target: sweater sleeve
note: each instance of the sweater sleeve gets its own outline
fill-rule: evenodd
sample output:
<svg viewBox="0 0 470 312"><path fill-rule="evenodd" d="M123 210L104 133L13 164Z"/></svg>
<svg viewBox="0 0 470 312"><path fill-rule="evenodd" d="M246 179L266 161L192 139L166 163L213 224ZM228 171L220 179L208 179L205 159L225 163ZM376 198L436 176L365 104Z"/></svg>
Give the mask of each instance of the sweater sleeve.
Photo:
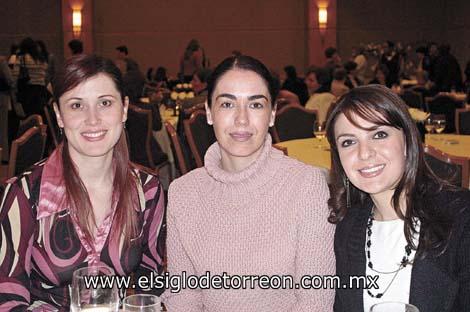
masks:
<svg viewBox="0 0 470 312"><path fill-rule="evenodd" d="M303 275L323 277L329 275L333 275L335 271L335 262L333 246L334 226L327 221L328 213L327 201L329 197L329 192L325 178L319 170L314 170L310 177L302 187L305 195L301 197L298 218L298 244L296 254L296 259L295 282L300 284ZM291 310L292 312L309 311L319 311L324 312L333 310L334 294L334 289L327 288L313 289L303 289L301 286L296 292L297 301Z"/></svg>
<svg viewBox="0 0 470 312"><path fill-rule="evenodd" d="M34 229L34 220L30 203L21 186L20 179L11 184L7 184L1 203L0 210L0 229L1 233L0 248L0 311L26 311L30 301L30 281L29 276L31 268L31 253Z"/></svg>
<svg viewBox="0 0 470 312"><path fill-rule="evenodd" d="M180 229L177 219L174 214L175 210L185 209L185 204L182 196L183 192L176 187L175 181L169 188L168 217L167 255L168 263L168 271L171 276L177 275L181 276L184 271L187 276L196 274L195 269L188 255L185 250L180 233ZM181 289L182 290L176 289L167 289L163 295L164 303L168 311L175 312L192 312L203 311L202 297L201 290Z"/></svg>

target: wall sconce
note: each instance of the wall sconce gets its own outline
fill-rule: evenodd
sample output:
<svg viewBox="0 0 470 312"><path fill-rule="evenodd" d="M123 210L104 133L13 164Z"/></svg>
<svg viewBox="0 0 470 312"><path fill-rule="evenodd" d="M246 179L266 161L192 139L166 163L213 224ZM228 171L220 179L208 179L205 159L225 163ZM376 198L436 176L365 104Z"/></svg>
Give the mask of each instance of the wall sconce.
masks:
<svg viewBox="0 0 470 312"><path fill-rule="evenodd" d="M82 20L82 15L80 10L73 10L72 17L72 19L73 33L75 37L79 37L81 32Z"/></svg>
<svg viewBox="0 0 470 312"><path fill-rule="evenodd" d="M318 10L318 15L319 29L322 30L326 30L327 26L327 21L328 17L327 8L325 7L320 7Z"/></svg>

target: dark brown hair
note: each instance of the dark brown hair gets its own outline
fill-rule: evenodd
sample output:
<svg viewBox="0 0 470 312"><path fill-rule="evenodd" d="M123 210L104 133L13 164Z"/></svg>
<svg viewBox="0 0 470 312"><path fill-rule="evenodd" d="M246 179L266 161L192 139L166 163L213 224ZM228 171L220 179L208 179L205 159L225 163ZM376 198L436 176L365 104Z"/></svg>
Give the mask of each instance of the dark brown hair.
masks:
<svg viewBox="0 0 470 312"><path fill-rule="evenodd" d="M126 247L130 244L130 240L137 235L137 217L135 209L139 204L136 181L137 177L134 173L130 161L124 130L114 147L113 154L114 173L113 186L113 200L112 205L116 204L115 218L110 238L117 241L123 234ZM57 74L54 85L54 97L58 108L60 108L60 97L83 82L99 74L104 74L112 79L123 100L124 96L122 77L120 71L111 60L94 55L86 55L82 54L69 58ZM65 201L69 204L72 216L84 233L87 242L93 242L92 228L95 224L93 210L87 189L80 177L76 166L70 156L66 136L60 148L62 148L63 179L66 190Z"/></svg>
<svg viewBox="0 0 470 312"><path fill-rule="evenodd" d="M416 250L417 246L412 241L413 234L417 232L413 219L417 218L421 221L419 254L423 254L432 249L437 249L441 251L446 247L450 234L450 217L444 213L431 206L425 206L425 197L441 190L446 184L435 176L424 160L424 151L418 130L408 111L406 104L395 94L389 89L380 85L369 85L355 88L343 95L331 109L328 116L326 128L328 140L331 146L331 159L332 167L330 172L331 184L330 188L331 197L328 203L330 210L329 222L336 224L342 220L348 212L346 181L347 177L341 163L336 142L334 128L338 115L343 114L354 125L359 128L366 129L353 118L353 114L379 126L390 126L402 130L404 135L406 148L406 156L404 172L395 189L392 199L392 205L399 218L405 221L404 233L408 243ZM350 203L361 206L370 195L353 186L349 185ZM401 195L406 198L406 211L404 216L401 210L400 201Z"/></svg>

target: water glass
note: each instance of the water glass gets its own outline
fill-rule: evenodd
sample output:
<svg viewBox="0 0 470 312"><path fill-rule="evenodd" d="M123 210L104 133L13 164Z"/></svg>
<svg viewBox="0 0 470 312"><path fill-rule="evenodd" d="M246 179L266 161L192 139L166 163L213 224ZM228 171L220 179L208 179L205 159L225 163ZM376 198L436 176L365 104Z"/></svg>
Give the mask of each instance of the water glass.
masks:
<svg viewBox="0 0 470 312"><path fill-rule="evenodd" d="M317 139L318 139L319 143L319 148L322 148L322 140L326 137L326 133L325 124L317 121L314 124L314 134Z"/></svg>
<svg viewBox="0 0 470 312"><path fill-rule="evenodd" d="M110 287L112 285L106 285L105 279L114 276L114 272L113 269L106 266L89 266L74 271L72 281L70 292L71 300L71 311L76 312L114 312L118 311L119 305L119 292L115 284Z"/></svg>
<svg viewBox="0 0 470 312"><path fill-rule="evenodd" d="M378 303L373 305L370 309L370 312L419 312L418 308L417 307L413 305L400 302L381 302L383 303Z"/></svg>
<svg viewBox="0 0 470 312"><path fill-rule="evenodd" d="M127 312L158 312L162 311L161 302L160 298L157 296L149 294L138 294L132 295L124 298L123 303L123 310Z"/></svg>

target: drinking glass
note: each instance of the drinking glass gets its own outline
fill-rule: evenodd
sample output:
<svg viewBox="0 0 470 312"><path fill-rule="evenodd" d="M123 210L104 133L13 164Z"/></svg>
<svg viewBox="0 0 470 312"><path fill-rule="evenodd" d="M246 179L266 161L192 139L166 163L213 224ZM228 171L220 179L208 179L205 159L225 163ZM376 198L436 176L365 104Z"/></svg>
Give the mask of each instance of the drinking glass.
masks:
<svg viewBox="0 0 470 312"><path fill-rule="evenodd" d="M430 134L434 132L435 126L433 118L431 116L427 118L426 119L424 122L425 129L428 134Z"/></svg>
<svg viewBox="0 0 470 312"><path fill-rule="evenodd" d="M445 116L437 115L436 116L434 119L434 124L436 133L440 134L441 133L444 131L446 125L446 121Z"/></svg>
<svg viewBox="0 0 470 312"><path fill-rule="evenodd" d="M314 124L314 134L317 139L318 139L319 143L318 148L322 148L322 140L326 137L325 124L317 121Z"/></svg>
<svg viewBox="0 0 470 312"><path fill-rule="evenodd" d="M419 312L418 308L417 307L413 305L400 302L381 302L383 303L378 303L373 305L370 309L370 312Z"/></svg>
<svg viewBox="0 0 470 312"><path fill-rule="evenodd" d="M70 289L71 303L71 311L76 312L114 312L118 311L119 305L119 292L115 284L110 287L112 285L105 285L105 279L112 277L114 273L113 269L106 266L92 266L79 269L73 272L71 291ZM106 282L111 282L111 279Z"/></svg>
<svg viewBox="0 0 470 312"><path fill-rule="evenodd" d="M132 295L124 298L123 303L123 310L127 312L158 312L162 311L160 298L154 295L148 294L138 294Z"/></svg>

